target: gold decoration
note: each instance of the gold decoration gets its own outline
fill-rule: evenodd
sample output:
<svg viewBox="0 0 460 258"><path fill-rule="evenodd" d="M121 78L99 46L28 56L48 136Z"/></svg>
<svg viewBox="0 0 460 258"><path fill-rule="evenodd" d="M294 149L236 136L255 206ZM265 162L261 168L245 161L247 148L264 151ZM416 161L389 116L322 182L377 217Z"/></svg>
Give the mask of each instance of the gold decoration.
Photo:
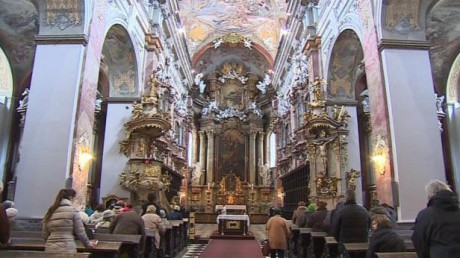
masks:
<svg viewBox="0 0 460 258"><path fill-rule="evenodd" d="M316 184L317 195L325 195L335 197L337 194L337 183L339 179L336 177L332 177L323 175L319 175L315 180Z"/></svg>
<svg viewBox="0 0 460 258"><path fill-rule="evenodd" d="M144 167L144 177L158 177L158 179L161 175L161 167L159 165L155 164L149 164Z"/></svg>
<svg viewBox="0 0 460 258"><path fill-rule="evenodd" d="M356 177L357 179L360 175L361 174L357 171L353 169L352 169L348 172L346 172L347 184L347 188L350 190L355 190L356 188Z"/></svg>
<svg viewBox="0 0 460 258"><path fill-rule="evenodd" d="M223 37L224 42L226 42L232 45L234 45L238 43L243 42L244 38L244 37L234 32L231 32L224 36Z"/></svg>

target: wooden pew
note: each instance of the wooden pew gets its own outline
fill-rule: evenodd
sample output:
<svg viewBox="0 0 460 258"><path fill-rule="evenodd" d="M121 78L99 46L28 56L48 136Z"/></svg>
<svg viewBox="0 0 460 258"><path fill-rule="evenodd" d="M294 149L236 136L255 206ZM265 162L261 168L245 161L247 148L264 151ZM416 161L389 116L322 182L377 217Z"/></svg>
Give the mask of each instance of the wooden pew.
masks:
<svg viewBox="0 0 460 258"><path fill-rule="evenodd" d="M300 247L298 257L307 258L305 257L310 257L311 245L311 228L301 228L299 229Z"/></svg>
<svg viewBox="0 0 460 258"><path fill-rule="evenodd" d="M299 243L300 229L296 224L292 224L291 226L291 230L290 243L292 243L293 247L293 250L292 250L297 257L299 254ZM288 245L291 246L291 244Z"/></svg>
<svg viewBox="0 0 460 258"><path fill-rule="evenodd" d="M109 234L95 233L94 236L96 240L107 242L121 242L122 244L120 251L122 253L126 252L131 253L133 253L134 256L138 257L142 256L145 248L144 240L142 236L143 235L136 235L114 234Z"/></svg>
<svg viewBox="0 0 460 258"><path fill-rule="evenodd" d="M76 241L77 245L77 252L88 252L93 254L92 258L93 257L117 257L122 243L120 242L109 242L99 241L95 248L86 248L80 241ZM19 250L40 251L44 251L46 242L44 239L30 238L14 238L14 236L11 240L10 245L4 246L0 246L0 250Z"/></svg>
<svg viewBox="0 0 460 258"><path fill-rule="evenodd" d="M5 258L89 258L91 254L92 253L74 253L76 254L69 253L63 254L65 253L54 253L39 251L31 251L11 250L0 250L0 257Z"/></svg>
<svg viewBox="0 0 460 258"><path fill-rule="evenodd" d="M416 253L417 252L391 252L387 253L376 253L377 257L380 258L416 258L418 257Z"/></svg>
<svg viewBox="0 0 460 258"><path fill-rule="evenodd" d="M335 238L336 237L331 236L327 236L323 239L325 239L325 245L326 257L331 258L335 258L337 257L339 253L338 248L338 243Z"/></svg>
<svg viewBox="0 0 460 258"><path fill-rule="evenodd" d="M343 243L344 246L348 255L352 256L353 257L365 257L369 244L367 243ZM407 252L413 252L416 250L415 249L411 240L404 240L405 246Z"/></svg>
<svg viewBox="0 0 460 258"><path fill-rule="evenodd" d="M11 231L11 237L14 238L34 238L41 239L43 238L42 233L41 231Z"/></svg>
<svg viewBox="0 0 460 258"><path fill-rule="evenodd" d="M324 253L325 242L325 238L327 235L327 233L325 232L311 232L311 240L312 238L311 245L311 250L313 251L314 257L322 257L323 251Z"/></svg>

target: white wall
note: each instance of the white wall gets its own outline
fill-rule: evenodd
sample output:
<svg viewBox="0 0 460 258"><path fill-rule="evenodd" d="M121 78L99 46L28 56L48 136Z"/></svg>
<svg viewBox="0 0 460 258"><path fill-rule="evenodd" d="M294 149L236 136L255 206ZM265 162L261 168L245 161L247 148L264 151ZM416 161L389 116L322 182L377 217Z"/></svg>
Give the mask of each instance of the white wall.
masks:
<svg viewBox="0 0 460 258"><path fill-rule="evenodd" d="M350 169L354 169L358 171L362 172L361 167L360 157L359 153L360 153L359 137L358 124L357 111L356 107L347 107L347 111L351 117L348 126L349 134L347 138L348 143L347 150L349 154L348 157L348 166L347 171L350 171ZM363 204L363 194L362 181L360 177L356 181L356 190L355 190L357 202L360 204ZM342 178L346 179L346 175L343 173ZM341 180L344 185L346 184L346 180ZM346 189L345 187L341 189Z"/></svg>
<svg viewBox="0 0 460 258"><path fill-rule="evenodd" d="M392 150L392 156L394 165L395 179L399 184L399 199L400 203L399 214L400 221L413 221L420 210L426 207L427 197L424 187L432 179L445 180L441 141L436 112L435 96L433 88L430 63L428 51L424 50L408 50L386 49L381 52L389 114Z"/></svg>
<svg viewBox="0 0 460 258"><path fill-rule="evenodd" d="M129 192L122 189L119 185L121 172L125 169L128 159L124 154L120 152L120 147L119 142L126 139L126 136L124 128L124 124L128 121L131 116L132 108L132 104L124 103L109 103L107 107L106 128L103 157L101 179L100 198L104 197L109 194L115 194L121 197L129 197ZM102 199L98 202L102 203Z"/></svg>
<svg viewBox="0 0 460 258"><path fill-rule="evenodd" d="M33 73L31 83L26 121L20 148L20 160L16 170L16 174L18 178L15 196L15 204L20 212L18 217L34 217L41 218L54 200L58 190L65 186L65 181L69 174L71 161L76 103L80 81L80 71L82 64L84 49L82 45L41 45L37 46Z"/></svg>

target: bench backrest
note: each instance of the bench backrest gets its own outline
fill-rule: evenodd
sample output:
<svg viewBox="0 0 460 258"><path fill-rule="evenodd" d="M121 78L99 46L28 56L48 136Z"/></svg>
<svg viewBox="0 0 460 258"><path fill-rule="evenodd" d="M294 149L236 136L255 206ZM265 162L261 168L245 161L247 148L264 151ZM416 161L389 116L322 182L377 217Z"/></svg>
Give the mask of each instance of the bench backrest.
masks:
<svg viewBox="0 0 460 258"><path fill-rule="evenodd" d="M27 258L80 258L89 258L91 254L89 253L54 253L39 251L30 251L8 250L0 250L0 257L7 258Z"/></svg>
<svg viewBox="0 0 460 258"><path fill-rule="evenodd" d="M388 253L376 253L377 257L380 258L416 258L418 257L416 253L414 252L392 252Z"/></svg>

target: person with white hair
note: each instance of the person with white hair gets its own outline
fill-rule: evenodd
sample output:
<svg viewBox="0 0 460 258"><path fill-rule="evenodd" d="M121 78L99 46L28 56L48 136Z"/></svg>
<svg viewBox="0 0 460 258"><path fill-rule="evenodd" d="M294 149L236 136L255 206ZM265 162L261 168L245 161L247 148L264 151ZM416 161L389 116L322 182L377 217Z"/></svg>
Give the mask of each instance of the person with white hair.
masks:
<svg viewBox="0 0 460 258"><path fill-rule="evenodd" d="M18 210L15 208L11 207L6 209L6 213L10 224L10 230L13 231L23 231L24 229L25 228L21 227L15 219L16 218L18 214Z"/></svg>
<svg viewBox="0 0 460 258"><path fill-rule="evenodd" d="M4 244L8 244L10 240L10 223L4 207L3 208L3 204L0 204L0 245ZM0 195L3 191L3 184L0 180Z"/></svg>
<svg viewBox="0 0 460 258"><path fill-rule="evenodd" d="M182 220L183 218L182 213L180 211L180 207L178 205L174 205L173 210L169 215L168 213L168 219L171 220Z"/></svg>
<svg viewBox="0 0 460 258"><path fill-rule="evenodd" d="M419 258L437 257L450 258L457 257L460 252L460 238L458 232L460 232L460 211L457 196L446 183L438 180L433 180L428 183L425 188L428 196L428 206L419 212L415 221L415 225L412 240Z"/></svg>

